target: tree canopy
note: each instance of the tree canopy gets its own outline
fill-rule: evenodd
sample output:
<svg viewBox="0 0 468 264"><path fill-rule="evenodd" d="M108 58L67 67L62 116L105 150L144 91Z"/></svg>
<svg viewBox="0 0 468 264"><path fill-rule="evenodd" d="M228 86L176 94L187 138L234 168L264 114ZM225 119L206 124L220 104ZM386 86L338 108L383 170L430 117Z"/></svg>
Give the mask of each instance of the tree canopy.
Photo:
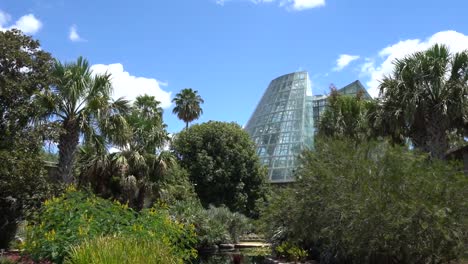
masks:
<svg viewBox="0 0 468 264"><path fill-rule="evenodd" d="M322 263L447 263L460 257L464 251L467 233L466 210L467 178L460 170L459 164L454 165L438 160L427 160L428 154L380 141L356 143L352 138L342 140L327 138L316 142L315 150L303 152L302 163L297 175L299 180L279 194L275 195L263 213L261 221L264 225L267 236L274 242L281 242L286 240L311 252L314 258Z"/></svg>
<svg viewBox="0 0 468 264"><path fill-rule="evenodd" d="M188 128L188 124L194 120L198 119L203 112L203 111L200 105L204 103L204 101L201 97L195 89L195 91L190 88L187 88L182 90L178 93L172 101L172 102L176 103L172 113L177 114L178 118L186 123L186 128Z"/></svg>
<svg viewBox="0 0 468 264"><path fill-rule="evenodd" d="M27 213L38 207L42 201L53 192L45 170L41 150L46 126L34 126L32 122L43 114L43 110L37 104L37 95L45 90L52 83L51 72L53 61L52 56L41 48L39 42L17 30L0 31L0 165L0 248L6 248L9 242L15 235L17 223L23 219Z"/></svg>
<svg viewBox="0 0 468 264"><path fill-rule="evenodd" d="M454 131L462 137L467 136L468 126L468 51L452 54L446 46L436 44L427 50L415 53L402 59L396 59L393 73L383 79L380 88L382 107L380 111L380 118L388 127L392 134L400 134L409 138L415 147L429 153L435 158L444 159L449 146L448 135Z"/></svg>
<svg viewBox="0 0 468 264"><path fill-rule="evenodd" d="M41 49L39 42L33 39L29 36L24 35L19 31L15 29L7 31L0 31L0 42L2 45L0 52L0 148L8 148L12 146L12 141L26 129L32 129L31 122L42 114L42 110L37 103L36 96L40 93L47 89L52 82L51 72L54 60L49 53Z"/></svg>
<svg viewBox="0 0 468 264"><path fill-rule="evenodd" d="M324 136L336 138L350 138L356 140L366 140L373 136L374 132L372 128L371 116L376 106L375 102L369 100L365 100L358 94L357 96L341 95L335 90L332 90L328 100L328 105L320 120L318 128L318 136Z"/></svg>
<svg viewBox="0 0 468 264"><path fill-rule="evenodd" d="M94 75L90 69L89 62L80 56L76 62L63 64L59 60L55 62L53 69L54 84L40 96L41 105L48 109L47 117L61 126L58 145L59 153L58 175L66 183L71 183L73 179L72 171L75 159L75 154L79 143L80 135L87 142L100 149L104 149L110 140L115 144L123 144L128 134L127 126L123 116L129 109L128 103L125 99L111 100L112 87L109 74L99 75Z"/></svg>
<svg viewBox="0 0 468 264"><path fill-rule="evenodd" d="M218 206L223 204L232 210L252 216L257 214L256 202L266 197L266 169L262 167L256 154L254 145L249 136L238 124L212 121L206 123L195 125L177 134L173 144L173 149L183 167L189 171L191 181L195 184L195 189L205 207L211 204Z"/></svg>

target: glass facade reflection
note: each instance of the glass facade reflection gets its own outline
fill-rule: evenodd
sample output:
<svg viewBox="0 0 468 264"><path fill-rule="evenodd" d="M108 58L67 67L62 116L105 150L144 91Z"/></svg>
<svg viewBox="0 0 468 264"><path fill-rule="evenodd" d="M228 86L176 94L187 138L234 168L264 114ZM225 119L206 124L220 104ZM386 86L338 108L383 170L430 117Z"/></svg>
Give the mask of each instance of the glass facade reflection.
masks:
<svg viewBox="0 0 468 264"><path fill-rule="evenodd" d="M261 100L247 124L245 129L250 135L257 146L257 152L260 158L261 162L269 168L268 176L271 182L286 182L293 181L294 171L298 163L298 155L304 148L313 146L313 138L314 130L313 119L313 104L312 95L309 77L307 72L303 71L281 76L271 81Z"/></svg>

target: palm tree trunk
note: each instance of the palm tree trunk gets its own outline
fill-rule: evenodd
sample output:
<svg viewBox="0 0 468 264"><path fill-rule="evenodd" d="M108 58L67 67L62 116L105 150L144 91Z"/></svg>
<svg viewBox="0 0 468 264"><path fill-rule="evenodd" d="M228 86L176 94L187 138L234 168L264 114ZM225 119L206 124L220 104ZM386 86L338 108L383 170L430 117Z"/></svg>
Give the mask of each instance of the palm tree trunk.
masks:
<svg viewBox="0 0 468 264"><path fill-rule="evenodd" d="M448 137L446 132L448 125L446 119L442 116L436 112L431 113L431 119L428 123L427 134L428 136L427 147L431 155L431 157L436 158L443 160L446 158L446 153L449 148Z"/></svg>
<svg viewBox="0 0 468 264"><path fill-rule="evenodd" d="M58 144L59 153L58 176L62 179L64 183L69 184L73 183L73 177L72 170L76 151L79 141L79 133L78 124L77 120L73 119L66 119L63 124L63 132L59 138L59 146Z"/></svg>
<svg viewBox="0 0 468 264"><path fill-rule="evenodd" d="M186 129L188 129L189 122L186 122Z"/></svg>

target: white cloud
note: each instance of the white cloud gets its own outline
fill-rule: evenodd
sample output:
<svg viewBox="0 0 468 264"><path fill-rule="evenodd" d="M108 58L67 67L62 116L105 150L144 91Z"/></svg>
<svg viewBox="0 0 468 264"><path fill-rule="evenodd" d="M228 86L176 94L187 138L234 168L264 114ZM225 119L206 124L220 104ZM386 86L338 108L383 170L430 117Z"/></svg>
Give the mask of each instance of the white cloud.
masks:
<svg viewBox="0 0 468 264"><path fill-rule="evenodd" d="M79 35L77 31L77 26L75 25L73 25L70 27L69 38L72 42L75 42L84 41L84 39L82 39Z"/></svg>
<svg viewBox="0 0 468 264"><path fill-rule="evenodd" d="M161 101L161 108L169 108L171 105L171 92L165 91L160 87L168 84L160 82L156 79L152 78L138 77L130 75L130 73L124 70L123 65L119 63L106 65L102 64L96 64L90 67L92 71L97 74L110 73L112 76L112 84L114 89L113 96L114 99L124 97L128 100L133 101L137 96L145 94L155 96L156 100Z"/></svg>
<svg viewBox="0 0 468 264"><path fill-rule="evenodd" d="M284 7L289 10L296 10L298 11L313 8L320 7L325 5L325 0L246 0L256 4L270 3L277 2L280 7ZM230 1L234 1L232 0L215 0L215 3L222 6L227 2ZM236 1L240 1L242 0L238 0Z"/></svg>
<svg viewBox="0 0 468 264"><path fill-rule="evenodd" d="M292 2L292 8L296 10L301 10L313 8L320 7L325 5L325 0L288 0L288 2Z"/></svg>
<svg viewBox="0 0 468 264"><path fill-rule="evenodd" d="M337 60L336 62L336 66L333 69L333 71L340 71L350 64L352 62L360 58L361 57L357 55L341 54Z"/></svg>
<svg viewBox="0 0 468 264"><path fill-rule="evenodd" d="M7 13L0 10L0 31L3 31L15 28L21 30L23 33L27 34L31 34L31 35L36 33L41 29L42 25L41 21L36 18L33 14L29 14L22 16L13 24L7 25L9 24L11 20L11 16Z"/></svg>
<svg viewBox="0 0 468 264"><path fill-rule="evenodd" d="M411 39L399 41L399 42L386 47L379 52L377 57L371 58L367 58L365 63L361 67L361 75L369 78L368 82L366 83L369 88L368 92L374 97L378 96L378 88L380 81L384 76L392 73L393 69L393 61L398 58L402 58L415 52L425 50L437 43L446 45L450 48L451 52L459 52L468 49L468 36L455 31L442 31L436 33L423 41L419 39Z"/></svg>

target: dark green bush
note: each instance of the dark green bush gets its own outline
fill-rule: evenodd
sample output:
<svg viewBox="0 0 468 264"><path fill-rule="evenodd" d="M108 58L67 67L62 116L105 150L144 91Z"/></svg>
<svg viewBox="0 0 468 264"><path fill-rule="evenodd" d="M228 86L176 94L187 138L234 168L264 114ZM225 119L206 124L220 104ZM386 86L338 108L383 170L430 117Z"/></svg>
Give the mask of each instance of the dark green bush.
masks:
<svg viewBox="0 0 468 264"><path fill-rule="evenodd" d="M48 177L46 172L40 155L19 148L16 150L0 150L0 245L0 249L8 247L15 235L18 223L23 220L31 212L37 209L46 198L51 197L54 189L48 181Z"/></svg>
<svg viewBox="0 0 468 264"><path fill-rule="evenodd" d="M195 234L192 228L171 220L167 210L153 208L144 210L138 213L124 205L97 197L91 194L76 191L72 187L61 196L46 201L38 214L34 216L27 229L27 238L24 245L25 251L35 259L48 259L61 264L71 247L79 244L84 241L100 236L130 236L136 239L147 239L164 242L171 246L175 256L185 259L189 259L196 256L196 252L192 247L195 241Z"/></svg>
<svg viewBox="0 0 468 264"><path fill-rule="evenodd" d="M467 215L468 179L457 167L440 161L429 161L427 155L419 154L402 147L394 147L382 142L358 144L348 141L333 141L325 140L316 143L316 151L304 153L303 163L297 175L300 180L291 188L287 189L271 201L271 205L263 213L263 220L269 237L278 242L286 240L308 249L313 253L317 250L321 263L437 263L452 261L460 257L465 247L468 227Z"/></svg>
<svg viewBox="0 0 468 264"><path fill-rule="evenodd" d="M225 205L232 211L242 213L250 217L258 217L258 203L264 201L268 191L268 186L266 176L266 170L261 164L255 150L255 146L248 134L238 124L232 123L210 121L206 123L194 125L178 134L175 138L172 147L179 160L182 167L188 171L191 180L195 185L195 190L203 206L207 208L211 205L218 206Z"/></svg>

